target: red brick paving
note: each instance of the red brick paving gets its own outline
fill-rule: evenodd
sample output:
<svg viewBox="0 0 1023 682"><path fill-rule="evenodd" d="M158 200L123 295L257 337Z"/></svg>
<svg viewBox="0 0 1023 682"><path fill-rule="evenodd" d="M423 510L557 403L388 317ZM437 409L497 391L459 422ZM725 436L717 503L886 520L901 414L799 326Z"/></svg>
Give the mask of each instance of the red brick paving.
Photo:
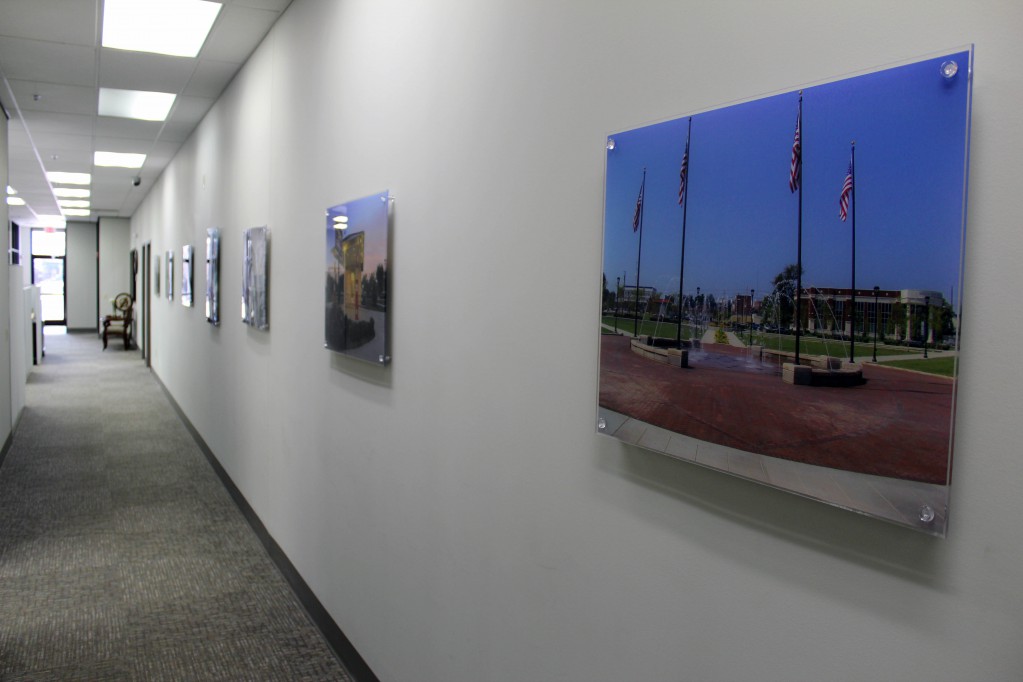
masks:
<svg viewBox="0 0 1023 682"><path fill-rule="evenodd" d="M782 382L780 371L744 370L746 350L705 344L706 358L702 363L697 353L690 356L690 369L673 367L640 357L629 349L629 337L604 335L601 342L600 405L670 431L754 453L862 473L946 485L954 382L949 378L921 374L865 363L863 369L866 384L851 388L795 386Z"/></svg>

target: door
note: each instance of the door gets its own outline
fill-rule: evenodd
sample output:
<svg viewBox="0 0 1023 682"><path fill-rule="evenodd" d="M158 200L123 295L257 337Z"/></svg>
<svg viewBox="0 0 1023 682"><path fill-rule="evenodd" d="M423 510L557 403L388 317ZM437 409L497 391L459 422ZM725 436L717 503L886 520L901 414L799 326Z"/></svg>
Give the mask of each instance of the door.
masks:
<svg viewBox="0 0 1023 682"><path fill-rule="evenodd" d="M142 307L141 325L142 323L141 338L142 352L146 367L151 367L151 317L150 312L152 288L152 268L151 243L147 242L142 245L141 264L141 284L142 290L140 298Z"/></svg>
<svg viewBox="0 0 1023 682"><path fill-rule="evenodd" d="M66 271L66 243L64 230L52 228L35 228L31 230L32 283L40 287L41 297L41 317L44 325L66 325L66 304L65 293Z"/></svg>

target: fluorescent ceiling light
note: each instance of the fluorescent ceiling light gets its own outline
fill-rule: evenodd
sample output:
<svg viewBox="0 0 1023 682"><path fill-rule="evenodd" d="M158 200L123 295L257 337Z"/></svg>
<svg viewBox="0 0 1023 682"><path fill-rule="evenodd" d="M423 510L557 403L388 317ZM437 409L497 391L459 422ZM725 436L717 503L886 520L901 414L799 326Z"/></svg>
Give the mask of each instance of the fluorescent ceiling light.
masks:
<svg viewBox="0 0 1023 682"><path fill-rule="evenodd" d="M41 214L36 216L36 225L43 227L53 227L64 228L66 225L66 219L61 215Z"/></svg>
<svg viewBox="0 0 1023 682"><path fill-rule="evenodd" d="M8 205L17 206L23 206L26 204L25 200L19 197L12 196L8 196L6 200Z"/></svg>
<svg viewBox="0 0 1023 682"><path fill-rule="evenodd" d="M82 185L89 185L91 182L91 174L86 173L62 172L53 171L45 173L50 183L56 183Z"/></svg>
<svg viewBox="0 0 1023 682"><path fill-rule="evenodd" d="M91 192L87 189L80 189L56 187L53 191L54 196L58 197L75 198L85 198L90 197Z"/></svg>
<svg viewBox="0 0 1023 682"><path fill-rule="evenodd" d="M98 166L109 167L141 168L146 160L146 155L138 153L122 153L102 151L94 151L94 165Z"/></svg>
<svg viewBox="0 0 1023 682"><path fill-rule="evenodd" d="M98 109L98 115L129 118L152 121L165 121L177 95L170 93L104 88L100 87Z"/></svg>
<svg viewBox="0 0 1023 682"><path fill-rule="evenodd" d="M90 208L90 201L84 200L76 200L62 199L57 201L58 205L64 208Z"/></svg>
<svg viewBox="0 0 1023 682"><path fill-rule="evenodd" d="M86 209L72 209L64 209L63 213L68 216L86 216L90 215L90 210Z"/></svg>
<svg viewBox="0 0 1023 682"><path fill-rule="evenodd" d="M185 57L197 57L221 8L221 3L199 0L106 0L104 9L102 43L103 47L146 52Z"/></svg>
<svg viewBox="0 0 1023 682"><path fill-rule="evenodd" d="M13 195L17 194L17 191L9 185L7 185L7 194L9 195Z"/></svg>

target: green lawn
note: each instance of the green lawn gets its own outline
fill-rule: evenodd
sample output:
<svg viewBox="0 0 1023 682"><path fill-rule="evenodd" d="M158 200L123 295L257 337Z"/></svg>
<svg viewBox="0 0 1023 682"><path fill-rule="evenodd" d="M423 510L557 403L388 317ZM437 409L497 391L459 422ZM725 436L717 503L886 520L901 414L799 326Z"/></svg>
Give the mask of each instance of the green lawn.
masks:
<svg viewBox="0 0 1023 682"><path fill-rule="evenodd" d="M664 338L676 338L678 326L677 324L663 322L658 325L657 321L647 320L640 320L640 335L653 335ZM635 326L632 318L619 317L617 324L618 330L629 335L633 334ZM682 339L691 339L691 328L687 325L683 325ZM614 316L604 316L601 321L606 325L615 326ZM602 333L608 333L607 329L602 328Z"/></svg>
<svg viewBox="0 0 1023 682"><path fill-rule="evenodd" d="M829 355L833 357L848 357L850 343L836 340L826 340L815 337L801 337L800 352L812 355ZM794 352L795 348L795 337L788 335L759 334L759 341L766 348ZM913 354L922 354L922 350L900 347L894 347L878 344L877 355L882 356ZM855 345L856 357L873 356L873 343L857 341ZM753 335L756 341L758 335Z"/></svg>
<svg viewBox="0 0 1023 682"><path fill-rule="evenodd" d="M891 362L883 363L887 366L892 366L919 371L950 377L954 376L955 364L956 357L950 356L945 356L936 358L889 361Z"/></svg>

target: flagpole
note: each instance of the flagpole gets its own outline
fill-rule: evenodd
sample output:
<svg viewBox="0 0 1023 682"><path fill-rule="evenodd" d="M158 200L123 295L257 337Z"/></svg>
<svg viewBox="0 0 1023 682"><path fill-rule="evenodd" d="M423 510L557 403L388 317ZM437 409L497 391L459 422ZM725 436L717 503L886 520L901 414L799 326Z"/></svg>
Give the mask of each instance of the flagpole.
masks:
<svg viewBox="0 0 1023 682"><path fill-rule="evenodd" d="M639 240L637 256L637 278L634 313L634 338L638 337L639 321L640 272L643 228L643 220L646 168L644 167L643 172L643 176L637 208L638 216L638 224Z"/></svg>
<svg viewBox="0 0 1023 682"><path fill-rule="evenodd" d="M855 309L856 287L855 281L856 261L856 222L855 199L855 141L851 141L851 157L850 166L852 178L852 185L850 191L850 207L852 211L851 227L852 239L852 246L851 302L852 320L850 340L850 363L854 363L855 325L856 307Z"/></svg>
<svg viewBox="0 0 1023 682"><path fill-rule="evenodd" d="M800 91L799 108L797 116L799 137L799 164L797 169L798 179L798 215L797 238L797 273L796 296L796 318L795 363L797 367L800 363L800 344L802 277L801 255L802 251L802 221L803 165L802 161L803 151L801 120L803 97L802 91Z"/></svg>
<svg viewBox="0 0 1023 682"><path fill-rule="evenodd" d="M679 321L677 331L677 348L682 349L683 295L684 267L688 188L688 163L689 145L691 137L691 123L692 117L689 117L687 139L683 160L682 176L680 188L683 212L679 288Z"/></svg>

